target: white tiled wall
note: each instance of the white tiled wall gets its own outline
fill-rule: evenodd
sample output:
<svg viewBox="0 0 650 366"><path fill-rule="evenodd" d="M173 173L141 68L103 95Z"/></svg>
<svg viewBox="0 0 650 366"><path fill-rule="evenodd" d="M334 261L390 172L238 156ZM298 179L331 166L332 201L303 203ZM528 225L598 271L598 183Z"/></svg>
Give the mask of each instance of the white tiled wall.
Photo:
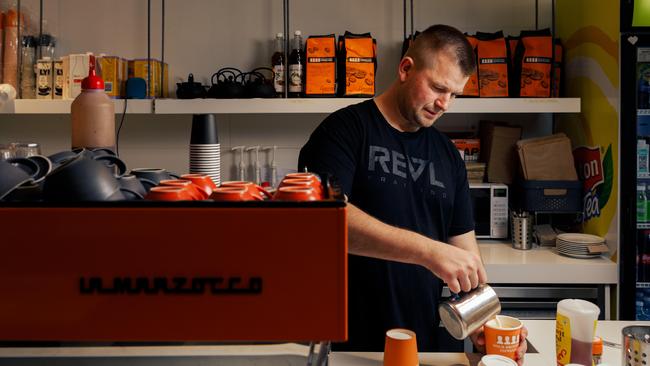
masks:
<svg viewBox="0 0 650 366"><path fill-rule="evenodd" d="M283 30L281 0L167 0L165 10L165 60L170 66L171 89L191 71L200 82L208 82L210 75L220 67L233 66L246 70L269 64L274 34ZM46 29L58 36L57 54L91 51L133 58L146 58L147 40L146 1L122 0L114 1L49 0L44 2ZM378 91L384 90L390 83L397 65L403 36L402 0L331 0L326 2L310 0L293 0L291 4L291 30L300 29L304 35L351 32L371 32L378 41ZM236 167L230 147L240 145L279 145L276 158L280 172L296 168L298 152L310 133L325 116L321 114L293 115L217 115L222 146L222 179L235 177ZM187 172L188 149L191 115L142 116L127 115L121 134L121 154L130 167L164 167L177 172ZM415 29L422 29L431 24L446 23L468 32L502 30L507 34L518 34L521 29L533 29L535 25L535 0L463 0L447 1L415 0ZM0 143L21 140L39 141L46 155L69 147L70 116L0 115ZM485 118L520 122L525 126L525 135L532 135L551 132L550 116L528 115L446 115L438 124L442 130L472 130L480 118ZM161 1L152 0L152 57L160 58ZM540 2L539 26L550 26L550 0ZM31 11L31 19L38 19L38 0L22 0L23 7ZM268 164L269 155L261 152L260 159ZM250 154L245 162L250 165Z"/></svg>

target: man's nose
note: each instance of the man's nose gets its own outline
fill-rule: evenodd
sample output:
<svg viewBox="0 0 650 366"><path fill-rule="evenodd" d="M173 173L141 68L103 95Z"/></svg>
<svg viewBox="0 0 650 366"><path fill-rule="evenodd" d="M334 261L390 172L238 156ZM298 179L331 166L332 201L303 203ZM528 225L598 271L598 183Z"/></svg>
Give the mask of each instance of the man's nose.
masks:
<svg viewBox="0 0 650 366"><path fill-rule="evenodd" d="M451 93L444 93L439 96L436 100L436 106L444 112L446 112L448 109L451 98Z"/></svg>

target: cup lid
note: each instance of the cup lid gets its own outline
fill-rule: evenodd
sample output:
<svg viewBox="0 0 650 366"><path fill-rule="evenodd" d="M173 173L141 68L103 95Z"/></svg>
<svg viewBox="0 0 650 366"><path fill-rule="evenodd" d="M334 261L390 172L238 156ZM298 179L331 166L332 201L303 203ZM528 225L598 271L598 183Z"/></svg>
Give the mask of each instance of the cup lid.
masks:
<svg viewBox="0 0 650 366"><path fill-rule="evenodd" d="M517 363L513 360L507 357L500 355L486 355L481 358L480 366L517 366Z"/></svg>

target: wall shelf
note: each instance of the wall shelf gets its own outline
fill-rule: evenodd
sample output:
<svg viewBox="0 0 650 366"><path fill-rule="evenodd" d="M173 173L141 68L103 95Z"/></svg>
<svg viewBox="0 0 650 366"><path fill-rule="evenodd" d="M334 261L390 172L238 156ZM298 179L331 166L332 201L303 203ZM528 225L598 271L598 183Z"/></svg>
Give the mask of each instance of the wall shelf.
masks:
<svg viewBox="0 0 650 366"><path fill-rule="evenodd" d="M143 100L129 100L126 113L133 114L199 114L204 113L227 114L327 114L349 105L361 102L365 98L308 98L285 99L193 99L189 100L169 99ZM459 98L448 113L577 113L581 112L580 98ZM70 112L71 100L35 100L17 100L5 106L0 113L19 114L66 114ZM115 100L115 113L121 113L124 107L124 100Z"/></svg>
<svg viewBox="0 0 650 366"><path fill-rule="evenodd" d="M0 109L0 114L69 114L71 108L72 100L49 100L27 99L18 99ZM127 114L151 114L153 111L153 100L129 100L127 104ZM115 114L122 114L124 107L124 100L115 99Z"/></svg>
<svg viewBox="0 0 650 366"><path fill-rule="evenodd" d="M206 113L229 114L245 114L304 113L330 113L349 105L361 102L366 98L303 98L299 99L196 99L189 100L161 99L155 100L155 114L183 114ZM459 98L448 113L580 113L580 98L471 98Z"/></svg>

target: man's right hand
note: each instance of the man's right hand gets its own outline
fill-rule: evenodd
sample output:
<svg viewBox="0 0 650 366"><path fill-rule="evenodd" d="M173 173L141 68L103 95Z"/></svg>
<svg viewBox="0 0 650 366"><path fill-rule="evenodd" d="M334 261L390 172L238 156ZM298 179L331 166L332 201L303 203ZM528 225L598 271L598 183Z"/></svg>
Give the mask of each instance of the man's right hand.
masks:
<svg viewBox="0 0 650 366"><path fill-rule="evenodd" d="M475 253L445 243L435 242L431 247L429 254L425 260L425 266L448 285L450 291L454 293L467 292L481 284L487 282L487 276L480 257Z"/></svg>

